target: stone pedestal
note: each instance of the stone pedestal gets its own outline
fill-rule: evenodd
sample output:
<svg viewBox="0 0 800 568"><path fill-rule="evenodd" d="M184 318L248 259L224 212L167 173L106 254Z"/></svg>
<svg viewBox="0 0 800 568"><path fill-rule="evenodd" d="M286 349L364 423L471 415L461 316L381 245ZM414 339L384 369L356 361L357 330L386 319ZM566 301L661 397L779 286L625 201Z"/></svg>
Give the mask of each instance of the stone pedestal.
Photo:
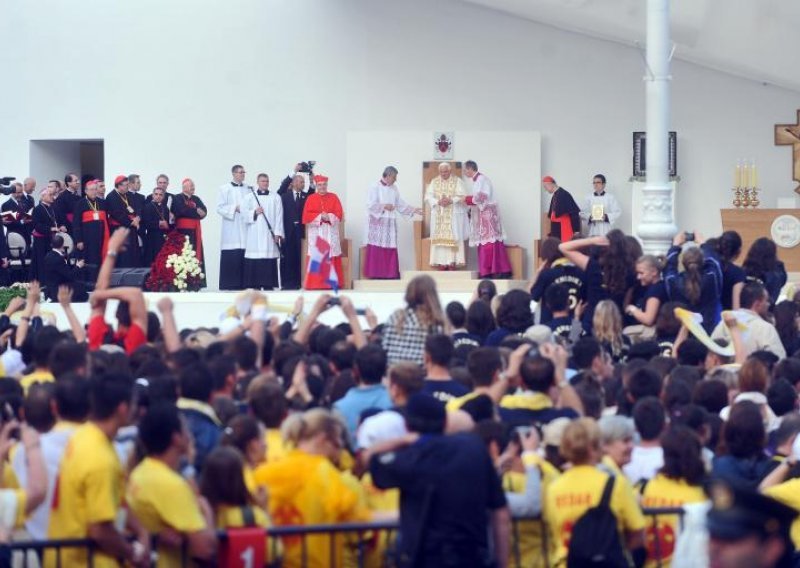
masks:
<svg viewBox="0 0 800 568"><path fill-rule="evenodd" d="M631 221L636 235L641 241L645 254L665 254L671 245L674 236L678 230L674 221L675 195L679 178L673 178L665 186L654 188L648 188L646 182L642 180L632 180L631 203Z"/></svg>

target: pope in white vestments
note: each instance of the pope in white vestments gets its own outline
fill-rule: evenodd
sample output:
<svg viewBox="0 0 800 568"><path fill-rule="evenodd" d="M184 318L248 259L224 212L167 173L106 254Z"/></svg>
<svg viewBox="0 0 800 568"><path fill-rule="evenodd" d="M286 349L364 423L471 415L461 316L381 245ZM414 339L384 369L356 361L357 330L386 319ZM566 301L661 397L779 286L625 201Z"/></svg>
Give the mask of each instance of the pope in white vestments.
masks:
<svg viewBox="0 0 800 568"><path fill-rule="evenodd" d="M364 277L374 279L400 279L397 239L397 215L410 218L417 214L421 215L423 211L408 204L401 198L395 183L398 173L396 168L389 166L384 171L382 179L370 188L367 200L368 219L365 240L367 245L364 267Z"/></svg>
<svg viewBox="0 0 800 568"><path fill-rule="evenodd" d="M267 289L278 288L278 260L280 256L279 243L284 236L282 199L274 192L269 191L269 177L261 173L258 177L258 190L247 193L242 201L241 212L247 229L244 258L244 284L246 288Z"/></svg>
<svg viewBox="0 0 800 568"><path fill-rule="evenodd" d="M218 194L216 211L222 218L222 224L220 244L221 251L219 285L219 290L239 290L243 288L243 267L246 232L246 227L241 215L241 204L244 197L249 190L244 184L245 171L241 165L235 165L232 169L233 180L221 186Z"/></svg>
<svg viewBox="0 0 800 568"><path fill-rule="evenodd" d="M612 229L622 212L618 202L613 195L605 191L606 179L604 175L598 174L593 179L593 193L586 197L579 214L581 218L588 227L588 236L604 236Z"/></svg>
<svg viewBox="0 0 800 568"><path fill-rule="evenodd" d="M431 237L430 264L442 270L452 269L465 264L464 240L468 230L465 202L466 193L460 179L452 175L452 169L449 163L444 162L439 165L439 175L432 180L426 189L425 200L431 208L430 239Z"/></svg>

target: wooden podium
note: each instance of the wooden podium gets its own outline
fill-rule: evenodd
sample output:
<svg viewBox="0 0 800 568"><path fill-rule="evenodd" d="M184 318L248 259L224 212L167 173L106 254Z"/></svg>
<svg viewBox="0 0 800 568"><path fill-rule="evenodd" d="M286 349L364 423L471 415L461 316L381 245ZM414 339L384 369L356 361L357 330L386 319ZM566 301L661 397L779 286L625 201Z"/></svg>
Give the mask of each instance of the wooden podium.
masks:
<svg viewBox="0 0 800 568"><path fill-rule="evenodd" d="M724 231L731 230L737 231L743 240L742 253L738 261L741 265L752 243L758 238L763 237L771 238L771 230L774 219L784 215L795 216L800 224L800 209L762 209L721 209L722 226ZM788 272L800 272L800 245L789 248L778 245L777 250L779 259L783 261Z"/></svg>

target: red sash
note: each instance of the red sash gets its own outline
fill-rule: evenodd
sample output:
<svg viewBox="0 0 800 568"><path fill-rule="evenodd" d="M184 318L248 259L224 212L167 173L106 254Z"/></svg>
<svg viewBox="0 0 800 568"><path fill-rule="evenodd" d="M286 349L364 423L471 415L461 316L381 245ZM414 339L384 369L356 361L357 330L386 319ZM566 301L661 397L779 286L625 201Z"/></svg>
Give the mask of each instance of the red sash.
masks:
<svg viewBox="0 0 800 568"><path fill-rule="evenodd" d="M560 223L561 241L566 242L571 241L574 234L571 221L570 215L566 214L557 218L553 212L550 217L551 221Z"/></svg>
<svg viewBox="0 0 800 568"><path fill-rule="evenodd" d="M198 260L202 262L203 261L202 240L202 233L200 220L191 218L178 218L176 221L176 229L194 230L195 234L195 242L197 256Z"/></svg>
<svg viewBox="0 0 800 568"><path fill-rule="evenodd" d="M107 247L109 239L109 234L108 219L105 211L98 211L88 210L83 212L81 220L83 223L98 222L103 222L103 240L101 248L101 259L105 258L107 251ZM96 212L99 218L96 221L93 217Z"/></svg>

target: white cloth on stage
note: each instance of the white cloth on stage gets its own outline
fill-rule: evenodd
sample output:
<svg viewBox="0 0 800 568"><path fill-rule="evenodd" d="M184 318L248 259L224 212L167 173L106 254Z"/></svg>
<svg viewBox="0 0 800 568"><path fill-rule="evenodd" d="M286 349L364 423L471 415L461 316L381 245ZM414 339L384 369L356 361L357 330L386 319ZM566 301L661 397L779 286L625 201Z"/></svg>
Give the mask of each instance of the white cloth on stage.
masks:
<svg viewBox="0 0 800 568"><path fill-rule="evenodd" d="M365 244L386 248L397 248L397 225L396 220L398 215L411 218L414 214L416 208L406 203L400 196L396 184L386 185L381 179L369 189L367 200L368 221L365 231ZM393 205L395 209L391 211L385 210L384 205Z"/></svg>
<svg viewBox="0 0 800 568"><path fill-rule="evenodd" d="M258 193L258 201L252 192L244 198L241 207L242 216L246 225L245 258L250 259L273 259L279 257L279 250L277 245L274 241L263 215L254 213L260 203L276 237L284 237L283 216L283 208L281 198L274 192L264 194Z"/></svg>
<svg viewBox="0 0 800 568"><path fill-rule="evenodd" d="M606 191L600 195L593 193L586 197L580 211L579 215L588 228L588 236L604 236L611 230L622 213L621 209L617 200L614 196ZM608 216L608 222L601 221L589 222L592 214L592 207L596 205L602 205L604 214Z"/></svg>
<svg viewBox="0 0 800 568"><path fill-rule="evenodd" d="M470 246L477 246L506 241L506 237L500 217L498 204L495 198L493 186L490 179L481 173L477 173L473 181L472 194L473 206L476 210L472 211L470 218L470 225L469 242Z"/></svg>
<svg viewBox="0 0 800 568"><path fill-rule="evenodd" d="M469 230L466 208L464 201L466 195L461 179L451 175L449 179L445 180L438 176L431 181L426 190L425 199L431 209L430 238L431 236L430 264L447 266L455 264L460 265L465 264L464 241ZM443 207L438 204L439 199L444 196L448 196L453 201L451 205Z"/></svg>
<svg viewBox="0 0 800 568"><path fill-rule="evenodd" d="M247 228L241 213L236 211L237 206L241 209L241 205L244 198L250 191L249 186L234 186L231 181L219 187L216 210L222 218L222 224L220 246L220 250L231 250L244 249L247 235Z"/></svg>

